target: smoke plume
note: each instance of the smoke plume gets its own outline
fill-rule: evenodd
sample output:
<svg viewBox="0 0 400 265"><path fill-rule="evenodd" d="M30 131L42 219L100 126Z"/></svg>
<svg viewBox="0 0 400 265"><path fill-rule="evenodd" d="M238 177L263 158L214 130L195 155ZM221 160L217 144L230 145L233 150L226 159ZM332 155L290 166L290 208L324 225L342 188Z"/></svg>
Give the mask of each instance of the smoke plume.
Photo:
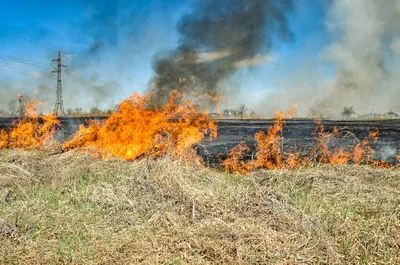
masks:
<svg viewBox="0 0 400 265"><path fill-rule="evenodd" d="M268 53L275 38L289 40L291 36L288 26L287 15L292 9L292 0L275 1L269 0L229 0L223 1L203 0L197 1L190 13L182 17L178 23L177 28L180 35L179 46L174 50L155 54L153 60L153 67L155 75L151 81L152 86L150 90L154 95L152 105L159 106L165 104L171 91L176 90L201 94L206 93L212 97L217 97L222 86L221 82L232 75L239 67L250 66L268 61L270 57L263 55Z"/></svg>
<svg viewBox="0 0 400 265"><path fill-rule="evenodd" d="M400 33L400 2L396 0L386 0L378 2L374 0L335 0L332 5L327 22L328 28L335 34L339 34L338 39L327 48L324 54L326 58L337 66L338 71L336 80L319 107L331 114L346 105L352 105L360 111L368 111L375 105L377 111L387 111L396 104L400 95L398 71L399 58L398 49L398 37Z"/></svg>
<svg viewBox="0 0 400 265"><path fill-rule="evenodd" d="M257 110L266 113L272 113L276 109L288 108L292 104L298 104L301 115L306 116L310 110L319 115L338 117L345 106L353 106L357 114L367 114L373 112L382 114L391 110L400 112L400 105L399 101L400 91L400 0L384 0L380 1L370 0L329 0L328 10L325 22L326 32L331 40L322 50L313 44L319 40L310 39L311 44L301 51L302 57L294 64L295 73L285 76L285 86L267 93L265 101L262 102ZM323 64L330 62L335 68L333 75L324 78ZM315 56L319 54L319 59Z"/></svg>

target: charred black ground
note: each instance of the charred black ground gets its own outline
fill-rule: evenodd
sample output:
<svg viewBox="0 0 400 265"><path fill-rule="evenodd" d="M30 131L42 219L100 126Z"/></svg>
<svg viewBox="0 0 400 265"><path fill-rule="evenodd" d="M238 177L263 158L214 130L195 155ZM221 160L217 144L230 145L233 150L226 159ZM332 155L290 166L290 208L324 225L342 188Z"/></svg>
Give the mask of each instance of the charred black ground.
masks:
<svg viewBox="0 0 400 265"><path fill-rule="evenodd" d="M227 157L229 150L241 142L245 142L253 150L247 154L248 159L254 151L254 137L256 132L260 131L264 131L269 127L273 125L274 120L217 120L218 133L218 137L212 141L205 139L196 147L199 153L210 166L216 165L220 165L221 161ZM395 155L400 154L400 119L393 119L391 120L323 120L322 123L325 127L326 131L331 132L334 126L345 133L349 132L352 136L339 143L345 147L353 141L366 137L371 130L379 129L379 139L377 143L372 145L375 151L375 158L381 160L391 163L396 163ZM284 139L282 145L284 151L296 150L300 152L305 152L311 149L313 144L313 133L315 130L315 124L314 120L308 119L293 119L288 121L283 131ZM86 124L91 118L60 118L62 125L58 130L57 141L64 141L73 135L79 128L79 124ZM14 118L0 118L0 129L10 127L16 119ZM104 117L97 117L98 120L104 120Z"/></svg>

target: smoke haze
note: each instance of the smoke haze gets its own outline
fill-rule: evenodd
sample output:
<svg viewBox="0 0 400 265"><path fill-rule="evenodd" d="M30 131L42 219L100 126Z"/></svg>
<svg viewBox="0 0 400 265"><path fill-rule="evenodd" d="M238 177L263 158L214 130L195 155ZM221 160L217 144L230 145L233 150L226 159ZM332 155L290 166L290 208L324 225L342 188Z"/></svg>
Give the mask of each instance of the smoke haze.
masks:
<svg viewBox="0 0 400 265"><path fill-rule="evenodd" d="M200 95L206 92L212 97L223 95L227 99L221 104L228 109L244 103L258 114L272 115L275 109L287 109L293 104L298 104L300 115L307 116L309 110L327 116L339 116L344 106L353 106L357 113L400 111L400 19L400 0L331 0L327 1L287 0L226 0L222 1L202 0L153 1L99 0L80 1L75 12L80 12L79 18L67 17L53 28L44 26L53 24L43 19L42 29L30 34L20 34L45 45L58 48L50 51L34 45L25 47L23 40L10 38L8 45L2 43L1 51L8 55L50 64L59 47L63 56L63 63L68 64L70 73L63 73L64 108L81 108L88 110L93 107L110 108L134 92L151 92L155 95L152 104L159 106L165 103L170 92L176 89ZM30 73L36 77L1 72L0 89L0 109L14 113L18 93L48 102L47 109L51 111L55 102L56 80L50 77L51 67L47 69L0 60L0 68ZM313 23L314 19L300 12L317 2L324 2L327 10L321 18L325 23L322 35L323 42L310 36L307 28L296 25L293 15ZM280 54L283 46L297 54L293 57L285 57ZM11 54L6 48L20 45L24 47ZM299 46L294 42L301 37L306 43ZM263 72L274 68L278 69L270 76ZM21 24L12 31L17 33L23 30ZM0 31L2 37L11 37ZM210 111L215 102L209 102ZM36 55L30 51L42 51ZM329 71L323 68L329 64ZM63 33L67 38L60 38Z"/></svg>
<svg viewBox="0 0 400 265"><path fill-rule="evenodd" d="M400 43L399 39L400 33L400 0L385 0L381 1L369 0L333 0L330 4L325 26L334 40L320 52L321 59L333 63L336 69L336 77L322 84L316 84L309 81L311 73L307 69L303 69L299 78L284 89L276 90L267 94L266 101L262 105L268 104L269 109L286 107L291 104L297 103L304 114L310 109L327 116L338 116L344 106L353 106L357 112L361 114L373 111L382 113L391 110L399 110L400 82Z"/></svg>

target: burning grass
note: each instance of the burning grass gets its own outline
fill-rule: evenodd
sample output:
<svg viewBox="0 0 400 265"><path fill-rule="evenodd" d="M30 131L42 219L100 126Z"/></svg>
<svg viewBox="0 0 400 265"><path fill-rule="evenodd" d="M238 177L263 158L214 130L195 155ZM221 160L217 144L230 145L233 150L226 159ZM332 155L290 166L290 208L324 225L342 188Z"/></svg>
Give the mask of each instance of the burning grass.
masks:
<svg viewBox="0 0 400 265"><path fill-rule="evenodd" d="M184 159L188 162L197 162L199 158L192 148L193 145L201 141L206 134L210 136L210 140L216 136L216 128L213 122L209 121L207 113L198 113L190 101L184 101L178 93L172 93L168 104L161 109L148 109L147 106L151 96L143 96L136 94L119 105L119 110L110 115L107 120L103 123L93 121L88 127L82 126L72 139L63 144L63 150L70 150L82 147L89 147L99 152L102 158L106 159L112 157L122 158L130 161L143 157L159 157L167 152L177 158Z"/></svg>
<svg viewBox="0 0 400 265"><path fill-rule="evenodd" d="M39 116L37 112L37 107L42 103L32 99L27 108L27 112L22 119L17 122L12 129L8 131L2 130L0 132L0 149L14 148L33 149L51 145L53 141L56 131L56 126L60 125L60 123L54 115L49 115Z"/></svg>
<svg viewBox="0 0 400 265"><path fill-rule="evenodd" d="M202 159L193 147L201 141L206 135L211 140L217 136L217 127L206 112L199 112L191 102L185 98L182 93L172 92L166 105L157 109L148 107L153 95L142 96L135 94L120 104L118 110L113 113L103 122L92 120L88 126L82 125L72 138L61 144L61 150L66 151L78 149L104 159L119 158L131 161L138 159L155 159L168 153L171 157L183 161L186 165L202 163ZM293 169L313 166L317 164L367 164L384 168L396 167L385 162L373 160L374 151L370 145L378 140L378 131L373 131L366 137L360 141L349 131L345 135L336 128L331 132L326 132L322 123L316 119L316 124L314 149L311 153L301 154L295 151L287 152L282 151L283 129L286 124L285 119L290 119L296 115L296 104L284 114L276 111L274 125L255 134L256 143L255 147L256 151L251 160L244 160L243 152L247 152L251 149L242 142L230 151L228 158L220 165L230 172L244 174L261 169ZM0 131L0 149L15 148L36 149L51 145L55 134L56 127L59 123L54 115L41 116L42 122L35 111L35 100L30 106L30 111L9 131ZM342 144L349 134L354 138L349 148L345 149Z"/></svg>
<svg viewBox="0 0 400 265"><path fill-rule="evenodd" d="M193 147L208 135L211 140L217 136L217 127L209 117L207 112L199 112L190 101L185 99L182 93L172 92L169 97L169 102L164 107L156 109L148 107L153 95L142 96L136 93L120 104L118 110L113 113L103 122L92 120L88 126L82 125L72 138L60 145L62 151L80 150L102 159L118 158L130 161L144 159L156 159L167 154L171 157L182 162L186 165L201 164L202 160ZM276 111L274 125L255 134L256 146L251 160L245 159L244 152L249 152L250 148L243 143L239 144L230 151L227 159L222 162L221 166L228 172L239 174L246 174L262 169L274 170L281 169L298 169L317 166L324 164L357 164L370 165L382 168L394 168L399 167L383 161L377 161L373 159L374 151L370 144L378 142L378 131L371 131L368 136L361 140L357 139L351 132L344 132L335 127L332 132L327 132L320 120L316 119L316 128L314 134L314 149L305 155L296 151L284 152L282 147L283 139L283 130L287 119L293 118L296 114L296 104L285 113ZM33 100L29 106L27 114L14 125L13 129L0 131L0 149L20 148L29 150L43 148L52 145L57 126L61 125L54 115L39 116L36 111L39 102ZM345 150L344 141L349 139L349 135L352 140Z"/></svg>
<svg viewBox="0 0 400 265"><path fill-rule="evenodd" d="M261 169L296 169L317 166L323 164L337 164L341 165L352 164L356 164L371 165L376 167L389 168L396 168L396 166L383 161L374 160L374 151L371 145L378 141L378 131L376 130L369 132L368 136L360 140L352 133L348 131L341 131L335 127L332 132L327 132L319 119L315 120L316 124L316 128L313 134L314 138L314 145L312 151L302 154L294 150L290 152L285 152L282 150L283 134L283 129L286 124L285 119L295 116L295 105L285 114L277 111L275 114L275 120L273 126L269 127L265 132L258 132L255 136L256 143L255 147L256 151L251 160L244 161L243 152L247 152L251 149L243 143L239 144L231 150L227 158L223 163L225 170L235 173L244 174Z"/></svg>
<svg viewBox="0 0 400 265"><path fill-rule="evenodd" d="M209 169L203 166L193 146L205 137L216 137L216 127L207 114L197 112L191 103L177 94L172 94L168 105L160 109L147 109L149 97L136 95L120 104L119 110L102 123L92 122L88 127L82 126L70 140L59 145L60 152L45 151L51 146L58 120L52 115L41 118L33 112L23 118L10 130L1 132L1 149L9 149L0 151L0 255L3 263L40 264L68 263L115 264L145 263L150 264L177 264L196 263L248 264L339 263L399 263L400 221L399 211L400 177L398 170L373 168L362 164L384 167L391 166L372 159L373 151L370 144L378 140L378 133L373 131L363 140L354 139L349 149L338 148L337 142L350 137L352 133L336 130L327 133L321 123L316 125L314 150L305 156L295 151L285 153L281 147L285 119L294 116L294 108L284 114L277 112L274 126L256 134L256 152L254 158L246 162L243 153L250 150L243 142L231 150L230 155L224 162L225 172Z"/></svg>
<svg viewBox="0 0 400 265"><path fill-rule="evenodd" d="M157 264L203 264L212 263L233 264L356 263L400 264L399 246L400 236L399 194L400 190L400 172L396 170L379 169L368 166L348 165L325 166L299 170L260 170L247 176L242 176L215 171L196 165L190 167L181 165L180 161L164 156L156 160L145 160L130 162L114 159L103 161L77 151L55 154L44 151L2 150L0 154L0 253L1 263L38 264L68 263L73 264L130 264L134 263Z"/></svg>

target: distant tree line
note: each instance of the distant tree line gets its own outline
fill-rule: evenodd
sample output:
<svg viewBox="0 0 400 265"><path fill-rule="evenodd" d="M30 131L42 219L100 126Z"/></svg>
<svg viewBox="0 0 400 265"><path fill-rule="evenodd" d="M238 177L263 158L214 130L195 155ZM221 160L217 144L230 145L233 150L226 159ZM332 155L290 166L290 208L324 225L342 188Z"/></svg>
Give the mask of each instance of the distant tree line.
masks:
<svg viewBox="0 0 400 265"><path fill-rule="evenodd" d="M79 107L77 108L71 109L73 108L68 108L66 111L66 115L69 116L97 116L108 115L112 114L115 110L116 109L101 109L97 107L92 107L89 111L85 111L83 108Z"/></svg>

